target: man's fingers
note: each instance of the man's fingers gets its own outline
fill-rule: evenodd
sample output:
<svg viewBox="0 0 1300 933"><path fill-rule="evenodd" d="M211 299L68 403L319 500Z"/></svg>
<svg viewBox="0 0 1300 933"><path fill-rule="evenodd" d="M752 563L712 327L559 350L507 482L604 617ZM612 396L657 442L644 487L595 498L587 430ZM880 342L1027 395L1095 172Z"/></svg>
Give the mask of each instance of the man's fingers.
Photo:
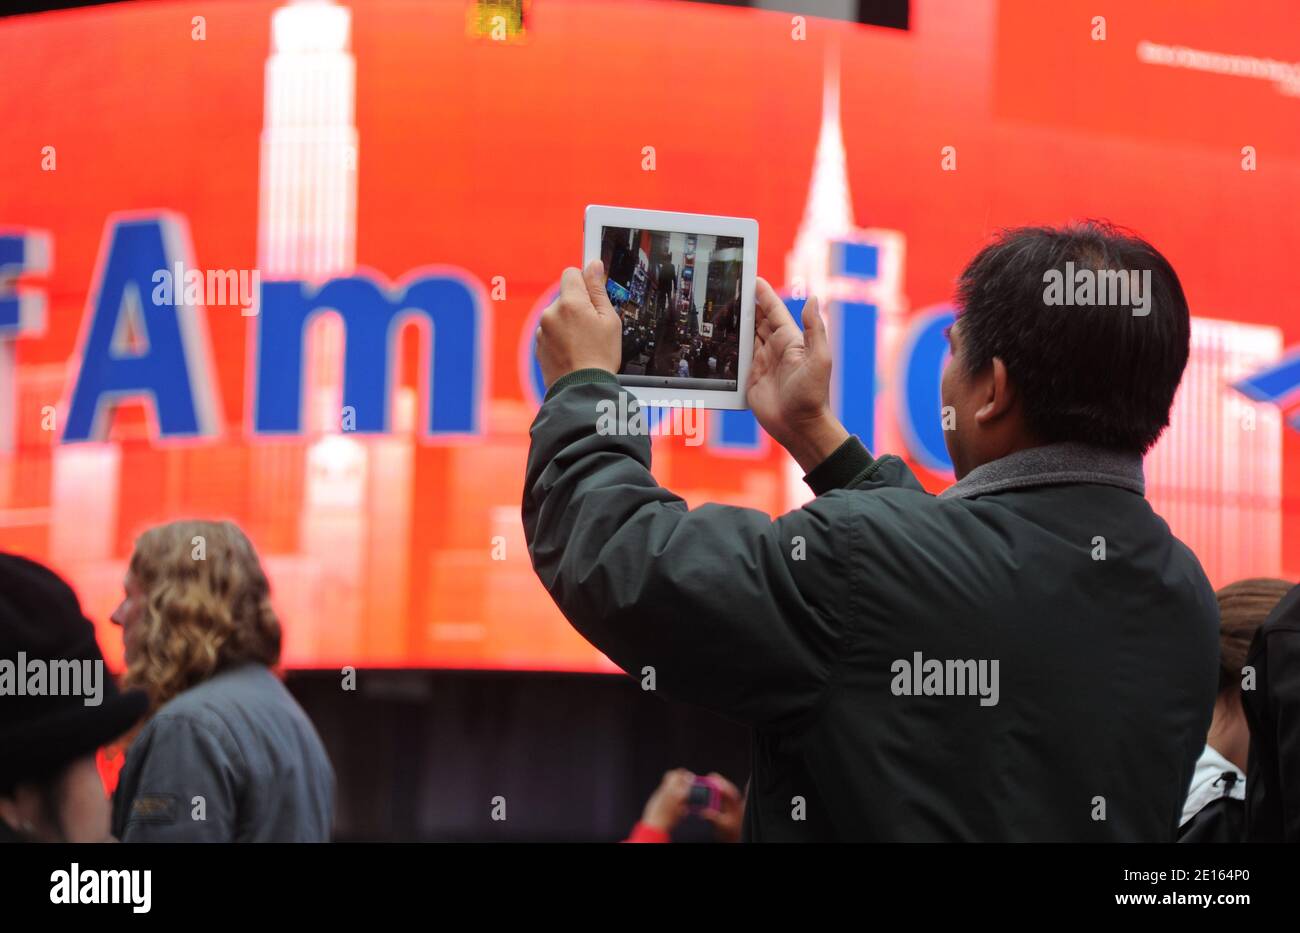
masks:
<svg viewBox="0 0 1300 933"><path fill-rule="evenodd" d="M591 303L587 285L582 270L575 267L566 267L562 274L560 292L560 297L557 303L562 307L578 304Z"/></svg>
<svg viewBox="0 0 1300 933"><path fill-rule="evenodd" d="M602 262L598 259L593 259L586 266L583 272L583 276L591 304L599 311L614 313L613 306L609 299L606 286L607 279Z"/></svg>
<svg viewBox="0 0 1300 933"><path fill-rule="evenodd" d="M565 286L569 270L565 270L561 283L561 293L555 300L544 309L539 319L539 325L538 332L539 336L548 331L553 331L560 317L563 313L566 302ZM575 269L570 270L578 274L578 281L581 282L581 274ZM582 295L585 295L585 284L582 288ZM572 296L571 288L568 295Z"/></svg>
<svg viewBox="0 0 1300 933"><path fill-rule="evenodd" d="M824 357L829 356L829 348L827 335L824 322L820 314L819 303L816 297L811 297L805 304L802 315L804 330L805 345L809 354L815 357Z"/></svg>
<svg viewBox="0 0 1300 933"><path fill-rule="evenodd" d="M786 324L794 325L794 320L785 304L766 280L760 277L756 281L756 308L760 315L758 319L770 328L769 332L774 331Z"/></svg>

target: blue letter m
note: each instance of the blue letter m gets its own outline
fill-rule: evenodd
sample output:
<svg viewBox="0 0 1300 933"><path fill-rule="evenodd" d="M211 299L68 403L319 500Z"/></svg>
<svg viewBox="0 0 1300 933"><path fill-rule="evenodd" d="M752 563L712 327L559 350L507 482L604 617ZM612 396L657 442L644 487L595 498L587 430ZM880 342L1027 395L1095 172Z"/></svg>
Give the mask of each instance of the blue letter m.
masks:
<svg viewBox="0 0 1300 933"><path fill-rule="evenodd" d="M257 387L254 405L254 430L259 433L296 433L302 431L305 329L312 317L333 310L342 318L345 334L343 404L354 410L356 432L377 433L388 431L394 355L399 329L412 313L422 314L430 324L428 407L427 431L431 436L477 433L482 374L480 370L481 310L479 293L463 278L449 276L423 277L391 293L369 278L361 275L329 281L317 290L301 281L266 282L262 286L257 349Z"/></svg>

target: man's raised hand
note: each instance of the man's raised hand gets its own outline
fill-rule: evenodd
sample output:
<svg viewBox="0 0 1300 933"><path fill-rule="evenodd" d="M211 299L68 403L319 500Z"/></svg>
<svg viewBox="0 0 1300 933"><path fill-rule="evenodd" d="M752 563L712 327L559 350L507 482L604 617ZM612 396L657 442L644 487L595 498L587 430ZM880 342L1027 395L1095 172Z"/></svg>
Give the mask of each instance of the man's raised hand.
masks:
<svg viewBox="0 0 1300 933"><path fill-rule="evenodd" d="M765 279L756 280L756 301L754 354L747 386L747 400L758 421L768 433L792 454L806 472L821 462L848 437L847 432L831 412L830 403L831 356L825 327L815 298L809 298L804 307L802 333L781 299Z"/></svg>
<svg viewBox="0 0 1300 933"><path fill-rule="evenodd" d="M542 314L535 338L535 352L542 370L543 381L548 388L560 377L579 369L596 368L617 373L621 363L621 319L610 302L606 290L606 276L601 260L592 260L583 271L574 267L566 268L562 274L560 295Z"/></svg>

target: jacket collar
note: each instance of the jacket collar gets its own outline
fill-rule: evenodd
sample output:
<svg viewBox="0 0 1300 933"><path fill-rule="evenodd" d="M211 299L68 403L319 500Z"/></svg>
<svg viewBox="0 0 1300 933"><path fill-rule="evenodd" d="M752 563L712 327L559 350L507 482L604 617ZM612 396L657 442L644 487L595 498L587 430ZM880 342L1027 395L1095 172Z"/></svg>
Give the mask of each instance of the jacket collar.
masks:
<svg viewBox="0 0 1300 933"><path fill-rule="evenodd" d="M1145 488L1142 457L1137 454L1071 442L1063 442L1022 450L976 468L952 486L940 493L940 498L968 498L1024 487L1075 483L1095 483L1115 486L1144 495Z"/></svg>

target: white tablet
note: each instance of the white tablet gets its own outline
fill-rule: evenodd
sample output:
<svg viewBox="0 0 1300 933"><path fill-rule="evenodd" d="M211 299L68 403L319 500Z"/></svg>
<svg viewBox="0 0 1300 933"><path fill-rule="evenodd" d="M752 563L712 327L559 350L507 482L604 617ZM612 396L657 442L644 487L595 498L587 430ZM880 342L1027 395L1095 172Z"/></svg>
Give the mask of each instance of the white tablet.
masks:
<svg viewBox="0 0 1300 933"><path fill-rule="evenodd" d="M584 265L592 259L602 259L607 275L607 292L622 321L622 360L617 380L645 405L738 409L746 409L745 388L753 351L755 286L759 225L752 219L591 205L586 208L584 230Z"/></svg>

